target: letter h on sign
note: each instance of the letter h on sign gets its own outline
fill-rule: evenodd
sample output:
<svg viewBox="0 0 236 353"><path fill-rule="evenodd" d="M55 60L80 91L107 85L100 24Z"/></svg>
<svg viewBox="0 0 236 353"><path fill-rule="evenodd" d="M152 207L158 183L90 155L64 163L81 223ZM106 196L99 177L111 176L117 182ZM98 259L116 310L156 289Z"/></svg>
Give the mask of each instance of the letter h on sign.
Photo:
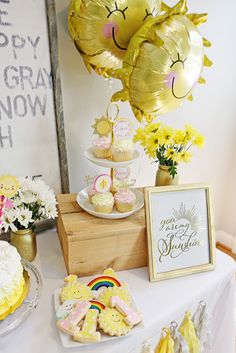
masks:
<svg viewBox="0 0 236 353"><path fill-rule="evenodd" d="M11 130L11 128L8 124L7 129L7 134L4 135L3 129L0 125L0 145L1 149L5 148L6 146L6 141L8 141L10 149L11 148L13 147L13 142Z"/></svg>

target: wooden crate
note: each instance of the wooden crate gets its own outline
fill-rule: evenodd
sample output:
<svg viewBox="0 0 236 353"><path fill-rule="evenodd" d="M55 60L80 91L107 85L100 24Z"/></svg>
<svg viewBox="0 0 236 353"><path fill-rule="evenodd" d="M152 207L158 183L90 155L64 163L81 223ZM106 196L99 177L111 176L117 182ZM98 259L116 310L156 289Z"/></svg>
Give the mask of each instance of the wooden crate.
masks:
<svg viewBox="0 0 236 353"><path fill-rule="evenodd" d="M76 274L80 276L91 275L100 273L106 268L111 267L116 271L147 266L147 243L145 219L145 213L144 208L134 215L125 219L115 220L109 220L93 217L82 210L77 203L75 194L57 195L59 217L57 221L57 228L67 270L69 274Z"/></svg>

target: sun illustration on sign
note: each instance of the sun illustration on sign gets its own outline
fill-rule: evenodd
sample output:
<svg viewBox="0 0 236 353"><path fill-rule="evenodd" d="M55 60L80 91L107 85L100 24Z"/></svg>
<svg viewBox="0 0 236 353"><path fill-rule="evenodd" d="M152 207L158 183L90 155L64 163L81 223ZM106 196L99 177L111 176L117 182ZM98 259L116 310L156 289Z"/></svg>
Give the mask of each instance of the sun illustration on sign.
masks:
<svg viewBox="0 0 236 353"><path fill-rule="evenodd" d="M10 198L15 196L20 186L18 180L15 176L7 175L3 175L1 176L0 177L0 195Z"/></svg>
<svg viewBox="0 0 236 353"><path fill-rule="evenodd" d="M175 216L176 220L179 220L184 219L188 221L191 226L191 229L194 231L198 232L201 228L201 221L200 216L196 214L196 209L194 205L191 209L187 209L184 203L182 202L178 210L174 209L173 210L173 215Z"/></svg>

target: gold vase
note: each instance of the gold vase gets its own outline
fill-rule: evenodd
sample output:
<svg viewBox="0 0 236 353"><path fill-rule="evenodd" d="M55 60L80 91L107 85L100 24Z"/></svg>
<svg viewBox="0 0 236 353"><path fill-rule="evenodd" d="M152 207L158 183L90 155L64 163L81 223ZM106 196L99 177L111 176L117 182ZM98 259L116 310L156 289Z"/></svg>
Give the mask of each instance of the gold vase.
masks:
<svg viewBox="0 0 236 353"><path fill-rule="evenodd" d="M20 255L25 259L29 261L33 261L37 253L36 235L32 228L31 228L23 230L19 230L15 232L11 232L11 244L16 247Z"/></svg>
<svg viewBox="0 0 236 353"><path fill-rule="evenodd" d="M156 176L155 186L161 186L174 185L178 184L178 175L177 175L173 178L170 174L169 170L169 166L159 165L159 167L157 171Z"/></svg>

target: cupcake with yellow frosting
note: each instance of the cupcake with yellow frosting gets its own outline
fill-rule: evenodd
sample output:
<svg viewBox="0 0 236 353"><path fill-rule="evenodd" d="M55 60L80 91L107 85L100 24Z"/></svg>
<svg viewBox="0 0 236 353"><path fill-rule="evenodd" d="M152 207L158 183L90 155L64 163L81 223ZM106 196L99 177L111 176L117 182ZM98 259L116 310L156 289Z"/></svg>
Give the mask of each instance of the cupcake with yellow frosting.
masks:
<svg viewBox="0 0 236 353"><path fill-rule="evenodd" d="M113 209L114 203L114 198L112 194L113 193L107 192L103 193L99 193L92 197L92 203L96 212L103 213L111 213Z"/></svg>
<svg viewBox="0 0 236 353"><path fill-rule="evenodd" d="M117 211L122 213L132 211L136 200L136 196L131 190L127 189L121 189L117 192L116 192L114 196L116 205Z"/></svg>
<svg viewBox="0 0 236 353"><path fill-rule="evenodd" d="M116 162L121 162L125 161L132 160L134 152L134 145L131 139L125 139L123 140L119 140L115 142L112 146L112 152L113 160Z"/></svg>
<svg viewBox="0 0 236 353"><path fill-rule="evenodd" d="M96 138L93 142L93 152L95 156L95 157L105 159L110 157L111 151L111 139L108 137L104 136Z"/></svg>

